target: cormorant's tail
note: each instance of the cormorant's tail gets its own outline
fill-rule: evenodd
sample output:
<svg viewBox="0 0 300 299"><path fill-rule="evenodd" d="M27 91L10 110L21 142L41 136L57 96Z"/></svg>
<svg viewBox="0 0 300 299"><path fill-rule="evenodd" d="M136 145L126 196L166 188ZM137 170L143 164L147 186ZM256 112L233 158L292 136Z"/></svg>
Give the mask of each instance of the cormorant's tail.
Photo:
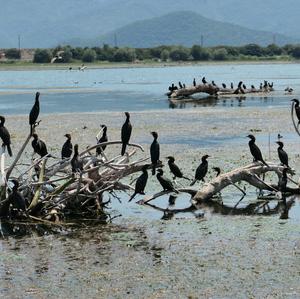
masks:
<svg viewBox="0 0 300 299"><path fill-rule="evenodd" d="M12 151L9 143L7 146L8 153L11 158L12 156Z"/></svg>
<svg viewBox="0 0 300 299"><path fill-rule="evenodd" d="M129 202L134 198L137 193L135 191L128 201Z"/></svg>
<svg viewBox="0 0 300 299"><path fill-rule="evenodd" d="M198 180L194 179L190 185L191 186L193 186L196 182Z"/></svg>
<svg viewBox="0 0 300 299"><path fill-rule="evenodd" d="M125 143L123 143L122 146L121 155L123 156L125 153L127 144Z"/></svg>

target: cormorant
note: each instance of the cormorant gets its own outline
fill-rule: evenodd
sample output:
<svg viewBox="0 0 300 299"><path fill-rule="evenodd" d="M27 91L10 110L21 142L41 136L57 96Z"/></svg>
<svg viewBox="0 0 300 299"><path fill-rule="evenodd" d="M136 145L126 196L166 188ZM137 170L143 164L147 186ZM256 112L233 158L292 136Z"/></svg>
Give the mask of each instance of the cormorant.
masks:
<svg viewBox="0 0 300 299"><path fill-rule="evenodd" d="M208 163L207 158L211 156L208 155L203 155L201 159L202 161L201 163L196 170L195 174L195 178L191 184L189 185L192 186L199 180L202 180L204 183L204 178L207 173L208 169Z"/></svg>
<svg viewBox="0 0 300 299"><path fill-rule="evenodd" d="M202 78L202 83L205 85L207 82L205 77Z"/></svg>
<svg viewBox="0 0 300 299"><path fill-rule="evenodd" d="M184 88L183 87L182 83L179 81L178 84L180 89Z"/></svg>
<svg viewBox="0 0 300 299"><path fill-rule="evenodd" d="M0 138L2 139L3 145L1 146L6 146L9 156L12 156L12 152L10 144L11 144L9 131L7 129L4 125L5 123L5 118L4 116L0 116Z"/></svg>
<svg viewBox="0 0 300 299"><path fill-rule="evenodd" d="M130 122L130 116L129 112L125 112L126 119L125 122L122 127L121 132L122 148L121 153L122 157L125 153L127 144L129 143L130 138L132 130L132 126Z"/></svg>
<svg viewBox="0 0 300 299"><path fill-rule="evenodd" d="M67 159L71 157L73 151L73 147L71 141L71 136L70 134L66 134L64 135L67 139L63 145L62 147L61 154L62 159Z"/></svg>
<svg viewBox="0 0 300 299"><path fill-rule="evenodd" d="M179 193L174 187L171 181L163 176L163 171L161 168L157 170L157 174L156 176L158 180L163 188L163 191L173 191L177 193Z"/></svg>
<svg viewBox="0 0 300 299"><path fill-rule="evenodd" d="M251 89L255 89L255 86L253 85L251 85Z"/></svg>
<svg viewBox="0 0 300 299"><path fill-rule="evenodd" d="M38 138L38 136L35 132L32 136L34 138L32 142L32 146L35 153L36 153L42 157L48 155L47 148L45 142Z"/></svg>
<svg viewBox="0 0 300 299"><path fill-rule="evenodd" d="M221 171L222 170L218 167L213 167L213 169L216 173L216 177L218 177L220 175Z"/></svg>
<svg viewBox="0 0 300 299"><path fill-rule="evenodd" d="M30 112L29 117L30 131L31 137L33 133L34 124L35 125L39 115L40 110L39 103L39 98L40 94L41 93L37 92L35 98L35 102Z"/></svg>
<svg viewBox="0 0 300 299"><path fill-rule="evenodd" d="M277 149L280 162L287 167L289 167L288 162L288 154L283 150L283 146L284 146L283 142L279 141L275 142L279 145L278 149Z"/></svg>
<svg viewBox="0 0 300 299"><path fill-rule="evenodd" d="M141 194L145 195L144 190L146 186L148 178L148 174L147 170L149 165L144 165L142 168L142 173L138 178L135 185L135 190L132 196L130 197L129 202L134 198L136 194Z"/></svg>
<svg viewBox="0 0 300 299"><path fill-rule="evenodd" d="M264 81L264 85L262 86L266 89L268 87L268 83L265 79Z"/></svg>
<svg viewBox="0 0 300 299"><path fill-rule="evenodd" d="M193 85L195 88L196 84L196 79L194 77L193 81Z"/></svg>
<svg viewBox="0 0 300 299"><path fill-rule="evenodd" d="M242 85L243 89L247 89L246 85L244 84Z"/></svg>
<svg viewBox="0 0 300 299"><path fill-rule="evenodd" d="M235 88L234 87L233 83L231 81L231 89Z"/></svg>
<svg viewBox="0 0 300 299"><path fill-rule="evenodd" d="M217 86L216 85L213 79L211 83L213 86Z"/></svg>
<svg viewBox="0 0 300 299"><path fill-rule="evenodd" d="M263 84L261 82L260 84L260 90L264 89L263 88Z"/></svg>
<svg viewBox="0 0 300 299"><path fill-rule="evenodd" d="M300 113L299 100L297 99L292 99L291 101L295 103L294 106L296 114L298 121L297 128L300 123Z"/></svg>
<svg viewBox="0 0 300 299"><path fill-rule="evenodd" d="M238 84L238 85L239 90L242 86L243 82L241 80Z"/></svg>
<svg viewBox="0 0 300 299"><path fill-rule="evenodd" d="M182 172L179 168L175 163L175 158L173 156L169 156L167 157L168 161L169 168L171 172L174 176L173 178L175 181L176 177L181 178L185 178L183 179L189 180L189 178L185 177Z"/></svg>
<svg viewBox="0 0 300 299"><path fill-rule="evenodd" d="M158 133L156 132L151 132L152 135L154 139L150 147L150 152L152 167L152 175L155 175L155 170L160 157L160 146L157 140L158 138Z"/></svg>
<svg viewBox="0 0 300 299"><path fill-rule="evenodd" d="M72 172L73 173L79 172L83 170L83 163L79 156L78 148L78 144L75 144L74 147L74 154L71 160Z"/></svg>
<svg viewBox="0 0 300 299"><path fill-rule="evenodd" d="M107 126L105 125L101 125L101 126L103 129L102 137L98 140L98 144L103 143L108 141L107 132ZM106 148L106 145L105 145L101 147L97 147L96 150L97 155L100 155L101 153L101 149L103 152Z"/></svg>
<svg viewBox="0 0 300 299"><path fill-rule="evenodd" d="M224 83L222 83L222 86L225 90L226 88L226 84Z"/></svg>
<svg viewBox="0 0 300 299"><path fill-rule="evenodd" d="M249 144L250 151L254 159L254 161L260 161L268 167L269 167L267 163L263 160L262 154L259 148L255 143L255 139L256 140L254 136L250 134L250 135L246 136L251 139L250 140L248 144Z"/></svg>
<svg viewBox="0 0 300 299"><path fill-rule="evenodd" d="M19 183L17 180L12 180L12 181L14 185L11 192L8 197L9 202L16 208L24 211L25 213L26 209L26 202L22 194L18 191Z"/></svg>
<svg viewBox="0 0 300 299"><path fill-rule="evenodd" d="M186 84L184 82L183 84L183 89L185 89L186 88Z"/></svg>

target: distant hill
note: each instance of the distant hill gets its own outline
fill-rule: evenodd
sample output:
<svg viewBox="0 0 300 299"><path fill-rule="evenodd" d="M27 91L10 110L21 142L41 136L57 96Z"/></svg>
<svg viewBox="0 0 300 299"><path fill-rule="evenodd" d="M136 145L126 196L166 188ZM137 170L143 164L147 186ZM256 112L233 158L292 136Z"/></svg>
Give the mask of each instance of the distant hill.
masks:
<svg viewBox="0 0 300 299"><path fill-rule="evenodd" d="M84 41L91 45L99 43L107 43L113 45L116 38L118 46L141 47L152 47L160 45L181 45L190 46L201 43L201 35L203 36L204 46L229 45L242 45L252 43L263 45L271 44L273 41L274 34L269 32L253 30L228 23L214 21L192 12L183 11L171 13L164 16L142 21L138 21L100 37L93 41ZM277 44L282 45L288 43L296 42L291 38L278 34L276 37Z"/></svg>
<svg viewBox="0 0 300 299"><path fill-rule="evenodd" d="M21 46L29 48L34 47L53 47L60 43L72 42L83 45L84 40L91 39L115 30L134 22L161 16L177 11L192 11L200 14L210 19L231 23L257 30L264 30L283 34L300 39L300 20L299 16L300 6L300 0L287 0L283 1L267 0L253 0L249 1L231 0L187 0L183 1L165 0L92 0L85 1L79 0L25 0L19 0L9 1L1 1L0 10L0 48L7 47L16 47L18 43L18 35L21 34Z"/></svg>

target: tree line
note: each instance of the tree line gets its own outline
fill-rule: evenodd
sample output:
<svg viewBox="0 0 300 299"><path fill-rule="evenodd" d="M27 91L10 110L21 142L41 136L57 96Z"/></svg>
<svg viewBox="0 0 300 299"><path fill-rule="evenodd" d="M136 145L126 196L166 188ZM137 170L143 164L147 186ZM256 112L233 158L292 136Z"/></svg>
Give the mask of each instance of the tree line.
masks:
<svg viewBox="0 0 300 299"><path fill-rule="evenodd" d="M255 44L249 44L242 46L229 46L203 47L199 45L195 45L190 48L182 46L161 46L150 48L113 47L106 44L101 47L84 48L80 47L65 46L61 46L51 49L36 49L34 53L33 63L50 63L52 59L57 56L57 52L62 53L55 59L55 63L69 63L78 61L83 62L94 62L98 61L119 62L151 61L203 61L244 60L267 59L276 59L280 58L291 59L300 59L300 45L293 45L289 44L281 47L275 44L271 44L265 47ZM6 49L4 53L7 59L20 59L20 52L16 49Z"/></svg>

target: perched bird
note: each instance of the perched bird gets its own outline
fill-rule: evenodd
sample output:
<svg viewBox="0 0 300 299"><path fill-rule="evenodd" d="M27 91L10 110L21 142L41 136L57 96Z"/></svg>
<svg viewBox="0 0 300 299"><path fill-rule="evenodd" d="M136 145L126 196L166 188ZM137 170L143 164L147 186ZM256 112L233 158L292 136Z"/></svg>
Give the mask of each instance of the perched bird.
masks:
<svg viewBox="0 0 300 299"><path fill-rule="evenodd" d="M184 88L183 87L182 83L179 81L178 84L180 89Z"/></svg>
<svg viewBox="0 0 300 299"><path fill-rule="evenodd" d="M101 125L101 126L103 129L102 133L102 137L98 140L98 144L100 144L108 141L107 132L107 126L105 125ZM100 155L101 153L101 149L103 152L106 148L106 145L105 145L101 147L97 147L96 150L97 155Z"/></svg>
<svg viewBox="0 0 300 299"><path fill-rule="evenodd" d="M193 85L195 88L196 84L196 79L194 77L193 81Z"/></svg>
<svg viewBox="0 0 300 299"><path fill-rule="evenodd" d="M29 117L30 131L31 137L33 133L34 124L35 125L39 115L40 109L39 102L39 98L40 94L41 93L37 92L35 98L35 102L30 112Z"/></svg>
<svg viewBox="0 0 300 299"><path fill-rule="evenodd" d="M31 136L34 138L32 142L32 146L34 151L34 153L36 153L42 157L48 155L47 148L45 142L43 140L39 139L37 134L35 133Z"/></svg>
<svg viewBox="0 0 300 299"><path fill-rule="evenodd" d="M231 81L231 89L235 88L234 87L233 83Z"/></svg>
<svg viewBox="0 0 300 299"><path fill-rule="evenodd" d="M280 162L287 167L289 167L288 162L288 154L283 150L283 146L284 146L283 142L279 141L275 142L279 145L278 149L277 149Z"/></svg>
<svg viewBox="0 0 300 299"><path fill-rule="evenodd" d="M72 173L74 173L79 172L83 170L83 163L79 156L78 148L78 144L75 144L74 147L74 154L71 160Z"/></svg>
<svg viewBox="0 0 300 299"><path fill-rule="evenodd" d="M181 178L185 178L183 179L189 180L189 178L185 177L182 172L179 168L175 163L175 158L173 156L169 156L167 157L168 161L169 168L171 172L174 176L173 179L176 179L176 177Z"/></svg>
<svg viewBox="0 0 300 299"><path fill-rule="evenodd" d="M242 85L243 89L247 89L246 85L244 84Z"/></svg>
<svg viewBox="0 0 300 299"><path fill-rule="evenodd" d="M211 156L208 155L203 155L201 159L202 160L201 164L197 167L195 174L195 178L191 184L189 185L192 186L199 180L202 180L204 183L204 178L207 173L208 169L208 163L207 158Z"/></svg>
<svg viewBox="0 0 300 299"><path fill-rule="evenodd" d="M184 82L183 84L183 89L185 89L186 88L186 84Z"/></svg>
<svg viewBox="0 0 300 299"><path fill-rule="evenodd" d="M255 89L255 86L253 85L251 85L251 89Z"/></svg>
<svg viewBox="0 0 300 299"><path fill-rule="evenodd" d="M255 143L255 139L256 140L254 136L250 134L250 135L246 136L251 139L250 140L248 144L249 144L250 151L254 159L254 161L260 161L268 167L269 167L267 163L263 160L262 154L259 148Z"/></svg>
<svg viewBox="0 0 300 299"><path fill-rule="evenodd" d="M135 185L135 190L132 196L130 197L129 202L138 194L145 194L144 191L145 188L147 183L148 178L148 174L147 170L149 165L144 165L142 168L142 173L138 178Z"/></svg>
<svg viewBox="0 0 300 299"><path fill-rule="evenodd" d="M263 84L261 82L260 84L260 90L264 89L263 88Z"/></svg>
<svg viewBox="0 0 300 299"><path fill-rule="evenodd" d="M155 170L157 165L159 161L160 155L160 146L157 140L158 138L158 133L156 132L151 132L152 135L154 139L150 147L150 152L152 167L152 175L155 175Z"/></svg>
<svg viewBox="0 0 300 299"><path fill-rule="evenodd" d="M202 83L205 84L207 83L206 78L204 76L202 79Z"/></svg>
<svg viewBox="0 0 300 299"><path fill-rule="evenodd" d="M64 135L67 139L63 145L62 147L61 154L62 159L67 159L71 157L73 151L73 147L71 141L71 136L70 134L66 134Z"/></svg>
<svg viewBox="0 0 300 299"><path fill-rule="evenodd" d="M25 212L26 210L26 202L23 196L18 190L19 186L19 182L16 180L12 180L12 181L14 185L11 192L8 197L9 202L16 208L21 210Z"/></svg>
<svg viewBox="0 0 300 299"><path fill-rule="evenodd" d="M293 92L293 88L289 87L288 86L285 90L286 92L291 93Z"/></svg>
<svg viewBox="0 0 300 299"><path fill-rule="evenodd" d="M6 146L9 156L12 156L12 152L10 144L11 144L9 131L7 129L4 125L5 123L5 118L4 116L0 116L0 138L1 138L3 143L2 146Z"/></svg>
<svg viewBox="0 0 300 299"><path fill-rule="evenodd" d="M238 85L239 90L242 86L243 82L241 80L238 84Z"/></svg>
<svg viewBox="0 0 300 299"><path fill-rule="evenodd" d="M286 191L287 181L287 174L288 168L283 168L282 175L279 179L278 186L278 190L282 192L285 192Z"/></svg>
<svg viewBox="0 0 300 299"><path fill-rule="evenodd" d="M157 179L160 183L163 188L163 191L173 191L177 193L179 193L174 187L171 181L163 176L163 171L162 169L158 169L157 172L157 176L156 174Z"/></svg>
<svg viewBox="0 0 300 299"><path fill-rule="evenodd" d="M122 157L125 153L127 144L129 143L130 138L132 130L132 126L130 122L130 116L129 112L125 112L126 119L125 122L122 127L121 132L122 148L121 153Z"/></svg>
<svg viewBox="0 0 300 299"><path fill-rule="evenodd" d="M226 84L224 83L222 83L222 86L225 90L226 88Z"/></svg>
<svg viewBox="0 0 300 299"><path fill-rule="evenodd" d="M294 104L294 106L296 114L298 121L297 127L299 126L300 122L300 113L299 100L297 99L293 99L291 100Z"/></svg>
<svg viewBox="0 0 300 299"><path fill-rule="evenodd" d="M220 174L221 173L221 169L218 167L213 167L212 169L216 172L216 176L217 178Z"/></svg>
<svg viewBox="0 0 300 299"><path fill-rule="evenodd" d="M217 86L216 85L213 79L211 83L213 86Z"/></svg>

